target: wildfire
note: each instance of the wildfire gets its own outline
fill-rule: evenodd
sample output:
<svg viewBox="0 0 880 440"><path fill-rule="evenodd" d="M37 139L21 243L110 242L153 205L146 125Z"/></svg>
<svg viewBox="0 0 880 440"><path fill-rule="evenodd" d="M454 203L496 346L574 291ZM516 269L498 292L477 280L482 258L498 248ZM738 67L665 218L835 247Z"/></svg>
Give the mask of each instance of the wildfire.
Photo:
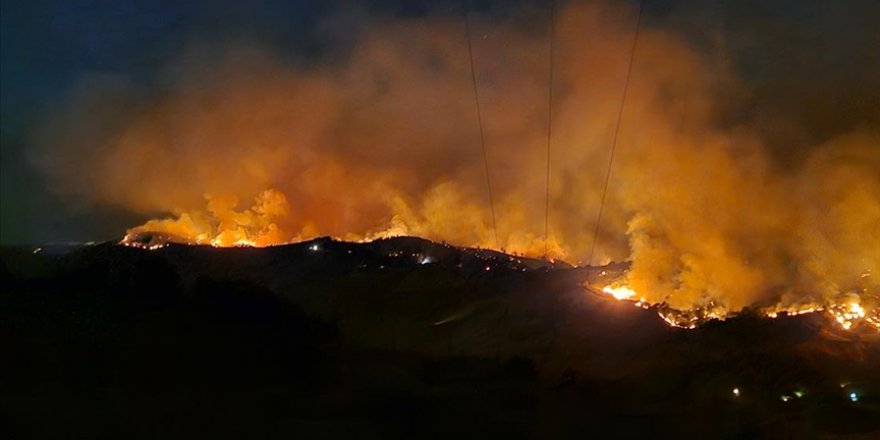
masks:
<svg viewBox="0 0 880 440"><path fill-rule="evenodd" d="M832 305L829 310L830 313L840 325L844 329L848 330L857 322L861 320L866 316L864 308L859 303L851 303L847 305Z"/></svg>
<svg viewBox="0 0 880 440"><path fill-rule="evenodd" d="M224 240L219 237L217 237L211 240L210 244L215 247L258 247L258 243L257 241L245 238L239 238L232 241Z"/></svg>
<svg viewBox="0 0 880 440"><path fill-rule="evenodd" d="M782 312L790 316L795 316L822 311L825 309L821 305L813 304L806 304L808 305L794 306L786 308L778 307L765 310L765 316L772 318L777 318Z"/></svg>
<svg viewBox="0 0 880 440"><path fill-rule="evenodd" d="M837 302L831 302L826 304L812 303L784 307L779 305L759 310L760 314L771 319L777 318L781 315L795 316L821 312L826 312L838 326L844 330L850 330L862 324L880 331L880 306L868 310L856 300L850 299ZM641 308L656 308L659 315L669 326L688 329L693 329L710 320L724 320L733 315L722 307L711 302L707 306L696 307L686 310L680 310L672 308L663 303L652 304L634 290L625 284L614 284L603 287L602 291L619 301L628 301Z"/></svg>
<svg viewBox="0 0 880 440"><path fill-rule="evenodd" d="M632 289L626 286L605 286L602 291L609 294L618 300L628 300L636 296L636 292Z"/></svg>
<svg viewBox="0 0 880 440"><path fill-rule="evenodd" d="M355 242L369 242L379 239L402 236L417 236L431 240L454 242L462 246L497 250L518 255L544 255L552 261L567 258L567 252L555 237L551 237L545 254L543 237L532 233L508 234L502 242L497 242L479 208L463 201L458 189L449 185L438 185L424 200L414 204L394 197L387 201L385 218L371 226L351 229L327 228L336 218L325 219L321 222L305 219L292 206L284 192L276 189L268 189L257 195L250 206L241 207L238 198L231 196L207 196L206 208L177 213L170 217L150 220L139 226L129 229L122 243L138 247L157 236L164 243L170 242L225 247L263 247L304 241L322 236L330 236L337 240Z"/></svg>

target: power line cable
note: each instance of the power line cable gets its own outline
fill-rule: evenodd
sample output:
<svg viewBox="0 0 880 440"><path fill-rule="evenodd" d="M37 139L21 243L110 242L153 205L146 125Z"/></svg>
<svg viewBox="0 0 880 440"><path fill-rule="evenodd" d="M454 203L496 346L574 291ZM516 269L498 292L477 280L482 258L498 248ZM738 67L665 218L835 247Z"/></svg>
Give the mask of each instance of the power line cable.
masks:
<svg viewBox="0 0 880 440"><path fill-rule="evenodd" d="M546 167L545 220L544 247L544 256L546 259L548 252L549 228L549 209L550 187L551 157L552 117L553 98L554 58L554 26L556 1L552 0L551 4L549 30L549 67L548 90L548 114L547 137Z"/></svg>
<svg viewBox="0 0 880 440"><path fill-rule="evenodd" d="M643 12L643 8L642 1L639 1L638 15L631 50L621 101L618 112L615 129L611 146L610 156L605 178L603 190L595 228L593 240L589 256L588 264L592 265L595 250L598 240L598 236L612 169L619 132L625 103L627 95L634 57L638 39Z"/></svg>
<svg viewBox="0 0 880 440"><path fill-rule="evenodd" d="M482 150L490 209L492 220L493 232L496 248L500 249L498 237L496 218L489 166L488 157L482 120L477 80L475 70L470 27L467 6L466 4L464 16L465 20L465 26L471 75L473 86L480 139Z"/></svg>

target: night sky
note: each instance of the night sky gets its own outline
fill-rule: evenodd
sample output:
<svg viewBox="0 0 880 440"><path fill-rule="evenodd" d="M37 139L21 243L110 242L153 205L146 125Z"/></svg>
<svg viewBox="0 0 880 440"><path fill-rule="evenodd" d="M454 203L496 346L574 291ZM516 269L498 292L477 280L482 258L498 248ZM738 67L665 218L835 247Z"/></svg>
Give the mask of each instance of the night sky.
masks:
<svg viewBox="0 0 880 440"><path fill-rule="evenodd" d="M0 241L3 245L66 241L103 240L118 237L126 228L144 221L146 217L119 208L58 196L28 155L35 147L35 135L48 113L68 97L84 78L109 74L138 85L143 94L162 85L159 73L192 44L214 46L246 42L266 47L292 65L308 66L317 60L344 59L358 38L359 29L376 20L392 17L455 16L463 9L460 2L371 1L367 2L273 1L81 1L2 1L2 116L2 227ZM645 24L674 30L709 56L725 57L745 82L747 98L738 97L725 111L729 124L746 123L755 127L773 151L780 167L791 166L812 146L859 127L880 128L880 5L874 0L829 2L824 0L748 1L646 0ZM538 2L476 2L474 7L490 17L523 14L547 6Z"/></svg>

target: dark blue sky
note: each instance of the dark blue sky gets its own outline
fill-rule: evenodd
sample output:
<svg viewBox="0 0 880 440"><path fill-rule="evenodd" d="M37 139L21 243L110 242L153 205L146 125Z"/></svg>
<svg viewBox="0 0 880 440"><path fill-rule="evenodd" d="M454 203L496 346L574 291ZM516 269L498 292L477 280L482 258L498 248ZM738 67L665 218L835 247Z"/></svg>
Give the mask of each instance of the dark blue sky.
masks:
<svg viewBox="0 0 880 440"><path fill-rule="evenodd" d="M88 207L57 198L47 187L44 178L26 160L33 133L48 109L62 101L83 76L98 73L120 75L135 83L149 85L163 68L192 41L229 42L248 40L270 47L293 63L307 64L329 53L344 57L347 46L357 39L358 27L377 17L459 13L461 2L401 1L341 2L262 0L258 1L66 0L2 0L2 42L2 105L0 176L2 180L0 244L107 239L144 219L105 207ZM647 23L675 28L698 46L706 45L710 35L721 36L739 74L745 78L755 98L732 109L730 117L763 120L765 136L779 149L779 156L796 155L793 145L815 143L858 125L880 126L880 2L873 0L834 1L808 0L765 1L753 0L646 0ZM491 14L506 14L541 2L482 1L473 6ZM811 127L803 139L790 139L784 131L772 129L782 122ZM330 32L319 25L334 16L346 17L349 28Z"/></svg>
<svg viewBox="0 0 880 440"><path fill-rule="evenodd" d="M92 239L106 239L110 230L117 229L121 223L137 221L123 212L83 210L58 198L49 191L40 173L28 164L26 156L32 130L38 125L46 110L65 98L77 81L85 75L99 73L122 75L137 83L150 83L157 71L179 52L182 46L194 40L229 41L246 38L283 48L293 54L306 55L315 50L316 43L312 36L312 27L317 18L328 12L324 2L266 1L261 2L116 0L98 1L4 1L2 5L2 160L2 228L0 238L3 244Z"/></svg>

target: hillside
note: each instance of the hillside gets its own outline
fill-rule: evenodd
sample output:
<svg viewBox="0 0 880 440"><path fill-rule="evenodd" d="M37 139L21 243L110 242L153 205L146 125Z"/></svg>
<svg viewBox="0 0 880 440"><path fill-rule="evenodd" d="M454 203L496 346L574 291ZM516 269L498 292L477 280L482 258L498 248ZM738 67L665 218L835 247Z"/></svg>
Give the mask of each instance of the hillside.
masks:
<svg viewBox="0 0 880 440"><path fill-rule="evenodd" d="M2 401L3 426L44 435L101 433L105 436L183 437L195 434L281 436L445 436L504 435L514 438L539 438L549 434L627 438L661 434L710 438L854 435L868 436L880 432L880 342L874 333L837 331L821 313L769 319L748 314L688 331L667 326L655 312L582 288L583 283L621 275L627 265L580 268L483 250L462 248L403 236L361 244L322 239L270 248L219 248L170 244L152 251L108 243L89 246L2 249L2 257Z"/></svg>

